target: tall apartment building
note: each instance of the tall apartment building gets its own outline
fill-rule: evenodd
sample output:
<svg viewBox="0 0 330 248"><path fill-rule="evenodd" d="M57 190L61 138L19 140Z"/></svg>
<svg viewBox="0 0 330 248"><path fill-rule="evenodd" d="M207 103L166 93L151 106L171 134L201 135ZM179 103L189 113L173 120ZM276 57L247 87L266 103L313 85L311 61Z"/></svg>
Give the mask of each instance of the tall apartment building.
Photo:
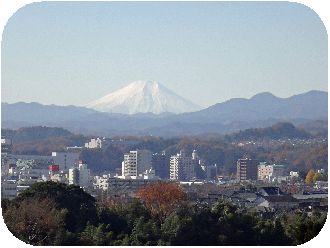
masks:
<svg viewBox="0 0 330 248"><path fill-rule="evenodd" d="M152 154L150 151L146 150L137 150L135 151L130 151L129 153L125 154L124 155L124 160L122 163L122 176L127 177L136 177L143 174L146 170L148 170L152 168Z"/></svg>
<svg viewBox="0 0 330 248"><path fill-rule="evenodd" d="M195 159L186 156L183 150L181 150L179 154L171 156L170 159L170 179L173 180L187 181L195 178L196 176L194 168L196 163Z"/></svg>
<svg viewBox="0 0 330 248"><path fill-rule="evenodd" d="M90 177L90 171L87 166L87 165L84 161L80 160L79 162L79 166L78 167L70 168L69 171L69 184L73 184L78 185L82 187L86 187L90 185L91 182Z"/></svg>
<svg viewBox="0 0 330 248"><path fill-rule="evenodd" d="M253 180L257 180L258 176L258 162L257 160L245 158L246 159L239 159L237 162L237 179L238 181Z"/></svg>
<svg viewBox="0 0 330 248"><path fill-rule="evenodd" d="M78 168L74 167L76 168L70 168L69 171L68 178L69 184L79 185L79 172Z"/></svg>

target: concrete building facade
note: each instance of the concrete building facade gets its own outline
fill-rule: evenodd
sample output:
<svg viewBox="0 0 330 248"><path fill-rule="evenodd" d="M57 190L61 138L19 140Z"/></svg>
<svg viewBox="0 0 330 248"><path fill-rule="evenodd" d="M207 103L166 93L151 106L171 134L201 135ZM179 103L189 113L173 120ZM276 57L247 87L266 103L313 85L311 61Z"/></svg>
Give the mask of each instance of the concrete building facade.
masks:
<svg viewBox="0 0 330 248"><path fill-rule="evenodd" d="M273 179L275 179L279 177L283 177L284 173L284 166L282 165L278 165L274 164L272 165L268 165L264 162L258 165L258 180L269 181Z"/></svg>
<svg viewBox="0 0 330 248"><path fill-rule="evenodd" d="M129 153L125 154L124 155L124 160L122 163L122 176L125 177L138 177L138 176L143 174L146 170L148 170L152 168L152 154L150 151L146 150L138 150L134 151L130 151Z"/></svg>
<svg viewBox="0 0 330 248"><path fill-rule="evenodd" d="M69 171L69 184L73 184L78 185L81 187L87 187L91 185L91 183L90 170L89 170L87 165L84 161L80 160L79 162L79 166L78 167L70 168Z"/></svg>
<svg viewBox="0 0 330 248"><path fill-rule="evenodd" d="M239 159L237 162L237 179L238 181L253 180L257 180L258 176L258 162L257 160L245 158L246 159Z"/></svg>
<svg viewBox="0 0 330 248"><path fill-rule="evenodd" d="M194 179L196 176L194 168L196 162L192 157L188 157L186 156L184 151L182 149L179 154L171 156L170 159L170 179L172 180L187 181Z"/></svg>

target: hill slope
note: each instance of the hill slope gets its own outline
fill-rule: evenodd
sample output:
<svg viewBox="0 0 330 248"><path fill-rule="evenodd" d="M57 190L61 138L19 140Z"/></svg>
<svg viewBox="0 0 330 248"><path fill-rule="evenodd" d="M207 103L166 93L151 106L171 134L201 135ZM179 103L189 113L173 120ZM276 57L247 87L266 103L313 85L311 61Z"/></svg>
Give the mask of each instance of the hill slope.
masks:
<svg viewBox="0 0 330 248"><path fill-rule="evenodd" d="M275 96L270 93L261 93L256 95L249 99L238 98L234 98L222 103L219 103L202 110L196 112L183 114L177 117L178 120L193 121L203 120L208 122L213 121L218 121L226 123L236 121L251 121L273 119L283 120L296 119L327 119L328 107L328 93L321 91L308 91L310 92L292 96L288 98L280 98Z"/></svg>

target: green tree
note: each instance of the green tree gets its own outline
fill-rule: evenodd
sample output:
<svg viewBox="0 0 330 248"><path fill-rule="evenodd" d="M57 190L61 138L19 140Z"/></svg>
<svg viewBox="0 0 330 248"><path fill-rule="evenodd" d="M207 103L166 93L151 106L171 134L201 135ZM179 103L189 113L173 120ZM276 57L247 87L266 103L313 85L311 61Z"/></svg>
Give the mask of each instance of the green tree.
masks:
<svg viewBox="0 0 330 248"><path fill-rule="evenodd" d="M296 214L292 216L291 217L286 230L289 236L293 241L294 246L295 245L299 245L307 242L317 236L323 227L327 217L326 213L319 214L321 213L315 213L311 216L310 217L305 213L302 214Z"/></svg>
<svg viewBox="0 0 330 248"><path fill-rule="evenodd" d="M181 205L176 212L169 216L162 225L162 235L163 243L169 245L217 245L217 220L214 215L208 207L202 207L185 205Z"/></svg>
<svg viewBox="0 0 330 248"><path fill-rule="evenodd" d="M276 220L271 219L267 219L267 220L261 218L257 218L258 220L257 224L255 227L257 234L257 240L256 238L257 245L269 245L273 246L284 245L290 245L292 244L292 240L286 235L284 227L279 218L274 219Z"/></svg>
<svg viewBox="0 0 330 248"><path fill-rule="evenodd" d="M43 199L47 198L53 200L55 204L56 209L67 209L67 213L65 217L65 222L67 230L71 232L80 231L83 229L88 221L94 225L97 221L97 211L95 203L95 199L78 186L73 185L69 185L50 181L46 182L34 183L31 187L23 191L15 200L18 204L22 201L26 199Z"/></svg>
<svg viewBox="0 0 330 248"><path fill-rule="evenodd" d="M112 245L113 239L113 232L110 231L110 227L109 225L101 224L98 226L94 226L89 223L88 222L85 228L80 234L80 239L79 241L80 245L85 245L83 246L90 245L103 246L108 245Z"/></svg>
<svg viewBox="0 0 330 248"><path fill-rule="evenodd" d="M135 221L131 236L130 235L131 245L157 245L160 238L160 232L159 225L156 221L151 219L147 220L145 220L142 216Z"/></svg>
<svg viewBox="0 0 330 248"><path fill-rule="evenodd" d="M313 183L315 183L317 181L327 181L327 175L322 173L317 173L319 172L315 173L314 177L313 178Z"/></svg>

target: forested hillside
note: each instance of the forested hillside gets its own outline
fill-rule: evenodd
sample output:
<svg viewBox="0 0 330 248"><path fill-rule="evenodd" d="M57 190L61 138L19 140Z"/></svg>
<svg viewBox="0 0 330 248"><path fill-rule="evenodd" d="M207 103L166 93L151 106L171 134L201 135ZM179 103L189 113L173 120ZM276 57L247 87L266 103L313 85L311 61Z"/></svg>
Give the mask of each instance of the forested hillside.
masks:
<svg viewBox="0 0 330 248"><path fill-rule="evenodd" d="M118 140L133 141L133 143L128 142L116 143L109 142L100 149L83 149L81 153L80 157L87 162L92 171L97 172L109 172L121 167L124 153L136 149L147 149L155 153L159 153L165 151L168 156L178 153L182 148L188 154L196 150L205 163L210 165L217 164L219 171L225 174L235 173L236 169L236 162L238 158L247 157L255 158L261 161L266 161L285 165L288 170L308 171L311 168L327 168L328 162L327 141L318 142L319 136L316 138L311 134L288 123L279 123L267 128L248 129L226 136L216 135L167 138L144 136L111 137L111 139ZM17 154L29 154L50 155L52 151L64 151L67 146L84 146L84 143L90 140L91 136L76 135L62 128L36 127L32 127L15 130L2 129L2 135L13 138L13 152ZM242 141L248 141L248 144L243 146L238 144ZM298 139L300 143L292 143L294 139ZM249 142L258 139L258 143ZM327 139L326 135L321 139Z"/></svg>
<svg viewBox="0 0 330 248"><path fill-rule="evenodd" d="M285 122L281 122L271 126L272 127L260 128L256 128L248 129L231 134L225 136L229 140L239 140L260 139L268 139L291 138L308 138L312 137L312 135L304 130L296 128L293 124Z"/></svg>

